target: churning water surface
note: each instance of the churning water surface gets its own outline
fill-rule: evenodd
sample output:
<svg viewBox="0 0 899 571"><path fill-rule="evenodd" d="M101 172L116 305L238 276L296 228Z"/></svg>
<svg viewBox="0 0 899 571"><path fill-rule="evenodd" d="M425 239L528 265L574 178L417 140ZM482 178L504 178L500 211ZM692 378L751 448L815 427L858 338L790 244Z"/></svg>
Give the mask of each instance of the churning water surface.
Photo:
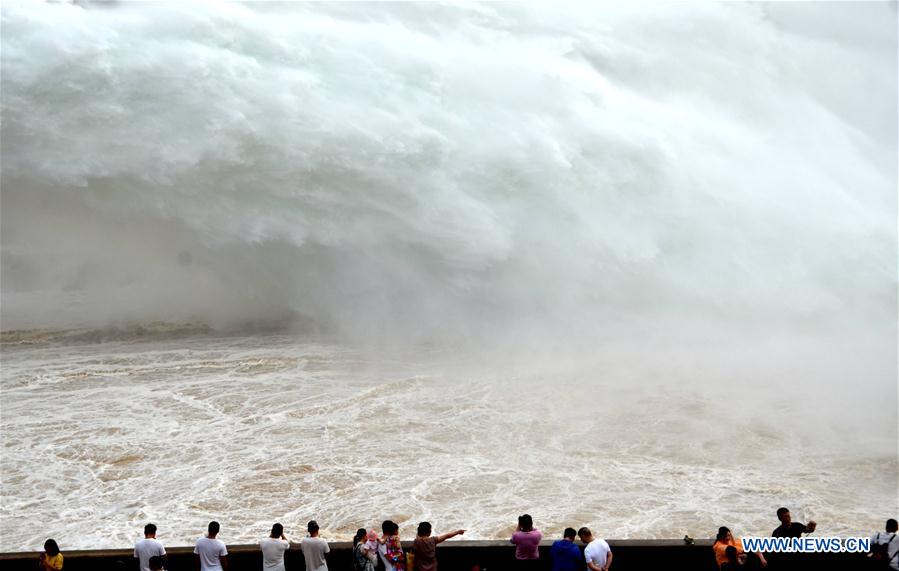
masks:
<svg viewBox="0 0 899 571"><path fill-rule="evenodd" d="M770 532L780 505L836 534L868 533L897 512L896 337L897 40L895 3L443 4L295 3L2 3L2 225L2 329L0 550L35 549L50 535L65 549L127 546L151 519L168 545L188 543L216 518L227 541L255 541L278 519L295 533L313 516L334 540L390 516L408 536L422 518L439 530L466 527L470 537L504 537L526 511L548 532L585 523L611 538L709 536L722 524L742 534Z"/></svg>

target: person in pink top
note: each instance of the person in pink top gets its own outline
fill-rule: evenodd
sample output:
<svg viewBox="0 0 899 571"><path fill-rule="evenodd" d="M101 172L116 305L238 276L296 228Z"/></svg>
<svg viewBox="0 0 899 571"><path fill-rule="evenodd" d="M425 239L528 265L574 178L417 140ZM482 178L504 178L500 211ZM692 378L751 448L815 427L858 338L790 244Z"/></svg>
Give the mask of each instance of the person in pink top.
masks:
<svg viewBox="0 0 899 571"><path fill-rule="evenodd" d="M538 548L539 544L542 539L542 533L537 529L533 527L533 522L532 518L528 513L518 517L518 526L516 531L512 536L511 541L516 547L515 557L517 569L528 570L539 568L539 553Z"/></svg>

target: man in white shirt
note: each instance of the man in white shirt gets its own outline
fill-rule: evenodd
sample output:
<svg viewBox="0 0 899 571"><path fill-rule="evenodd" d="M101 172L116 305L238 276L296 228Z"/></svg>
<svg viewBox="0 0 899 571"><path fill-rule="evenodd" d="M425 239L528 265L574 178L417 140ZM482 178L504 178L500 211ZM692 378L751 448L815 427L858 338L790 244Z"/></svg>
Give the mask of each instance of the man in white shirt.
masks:
<svg viewBox="0 0 899 571"><path fill-rule="evenodd" d="M578 536L586 546L584 555L588 569L592 571L608 571L612 562L612 553L607 542L600 538L594 538L590 529L586 527L583 527L578 530Z"/></svg>
<svg viewBox="0 0 899 571"><path fill-rule="evenodd" d="M269 537L260 541L260 547L263 557L263 571L285 571L284 555L290 546L289 542L285 536L283 530L283 526L279 523L274 523Z"/></svg>
<svg viewBox="0 0 899 571"><path fill-rule="evenodd" d="M311 520L307 525L309 537L302 539L300 543L301 548L305 561L305 567L307 571L328 571L325 555L330 552L328 544L324 539L318 537L319 531L319 526L315 520Z"/></svg>
<svg viewBox="0 0 899 571"><path fill-rule="evenodd" d="M216 537L221 528L218 522L213 521L208 524L208 534L204 537L198 538L194 551L197 556L196 558L198 571L228 571L227 549L224 543Z"/></svg>
<svg viewBox="0 0 899 571"><path fill-rule="evenodd" d="M147 523L144 528L144 538L136 542L134 548L134 557L139 560L139 567L140 571L150 571L149 564L150 558L155 556L162 557L166 555L165 549L156 538L157 527L151 523Z"/></svg>
<svg viewBox="0 0 899 571"><path fill-rule="evenodd" d="M871 538L871 546L872 552L875 552L877 546L885 546L885 553L881 552L878 556L883 558L881 564L886 563L890 569L899 571L899 537L897 537L897 530L899 530L899 522L892 518L887 520L885 529L887 533L879 532Z"/></svg>

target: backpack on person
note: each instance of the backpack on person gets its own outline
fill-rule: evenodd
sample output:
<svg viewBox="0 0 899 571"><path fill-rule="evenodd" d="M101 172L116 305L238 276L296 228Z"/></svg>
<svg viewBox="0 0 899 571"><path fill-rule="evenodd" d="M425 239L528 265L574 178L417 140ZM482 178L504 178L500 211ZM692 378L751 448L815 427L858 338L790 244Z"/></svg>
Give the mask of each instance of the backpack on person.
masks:
<svg viewBox="0 0 899 571"><path fill-rule="evenodd" d="M890 557L889 552L890 545L897 535L893 533L886 542L882 543L876 542L872 544L871 549L870 556L874 563L876 568L888 568L892 562L892 560L899 556L899 550ZM878 539L880 537L878 533Z"/></svg>

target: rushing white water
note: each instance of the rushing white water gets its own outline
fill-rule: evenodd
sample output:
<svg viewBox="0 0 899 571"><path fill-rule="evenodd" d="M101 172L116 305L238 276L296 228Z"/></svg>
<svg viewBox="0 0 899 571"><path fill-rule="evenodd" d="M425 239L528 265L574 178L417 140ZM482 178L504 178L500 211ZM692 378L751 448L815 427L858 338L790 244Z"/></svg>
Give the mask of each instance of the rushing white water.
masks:
<svg viewBox="0 0 899 571"><path fill-rule="evenodd" d="M586 522L614 537L706 535L723 523L744 532L770 532L773 510L782 504L838 533L864 532L897 512L896 315L897 62L896 4L390 4L2 4L2 289L2 487L0 549L34 548L50 533L66 548L125 546L150 517L173 543L189 541L212 516L223 520L228 540L251 540L277 518L294 529L313 514L336 535L392 515L408 529L421 517L445 527L468 526L475 537L501 536L524 510L550 529ZM200 323L175 331L147 322Z"/></svg>
<svg viewBox="0 0 899 571"><path fill-rule="evenodd" d="M397 520L408 537L423 518L441 529L467 528L469 537L493 538L512 532L518 513L530 512L548 533L587 523L611 537L707 537L723 522L744 533L769 533L775 525L773 510L787 503L799 518L814 517L829 534L860 533L881 525L885 514L894 512L896 457L883 448L895 440L853 425L853 434L866 434L864 445L853 445L839 432L847 426L807 412L807 402L818 397L787 386L760 409L747 404L760 401L750 388L696 391L696 361L708 370L709 360L657 355L668 367L660 371L631 355L628 368L618 369L614 355L597 355L592 368L554 363L551 369L518 370L504 366L487 375L483 364L460 365L458 355L433 351L402 360L364 356L336 345L282 336L258 336L8 347L4 353L3 477L2 534L4 549L37 548L48 535L72 547L127 547L148 520L157 523L167 544L188 544L211 518L223 522L228 542L254 542L277 520L296 533L314 516L332 539L347 539L359 526L376 527L384 517Z"/></svg>

